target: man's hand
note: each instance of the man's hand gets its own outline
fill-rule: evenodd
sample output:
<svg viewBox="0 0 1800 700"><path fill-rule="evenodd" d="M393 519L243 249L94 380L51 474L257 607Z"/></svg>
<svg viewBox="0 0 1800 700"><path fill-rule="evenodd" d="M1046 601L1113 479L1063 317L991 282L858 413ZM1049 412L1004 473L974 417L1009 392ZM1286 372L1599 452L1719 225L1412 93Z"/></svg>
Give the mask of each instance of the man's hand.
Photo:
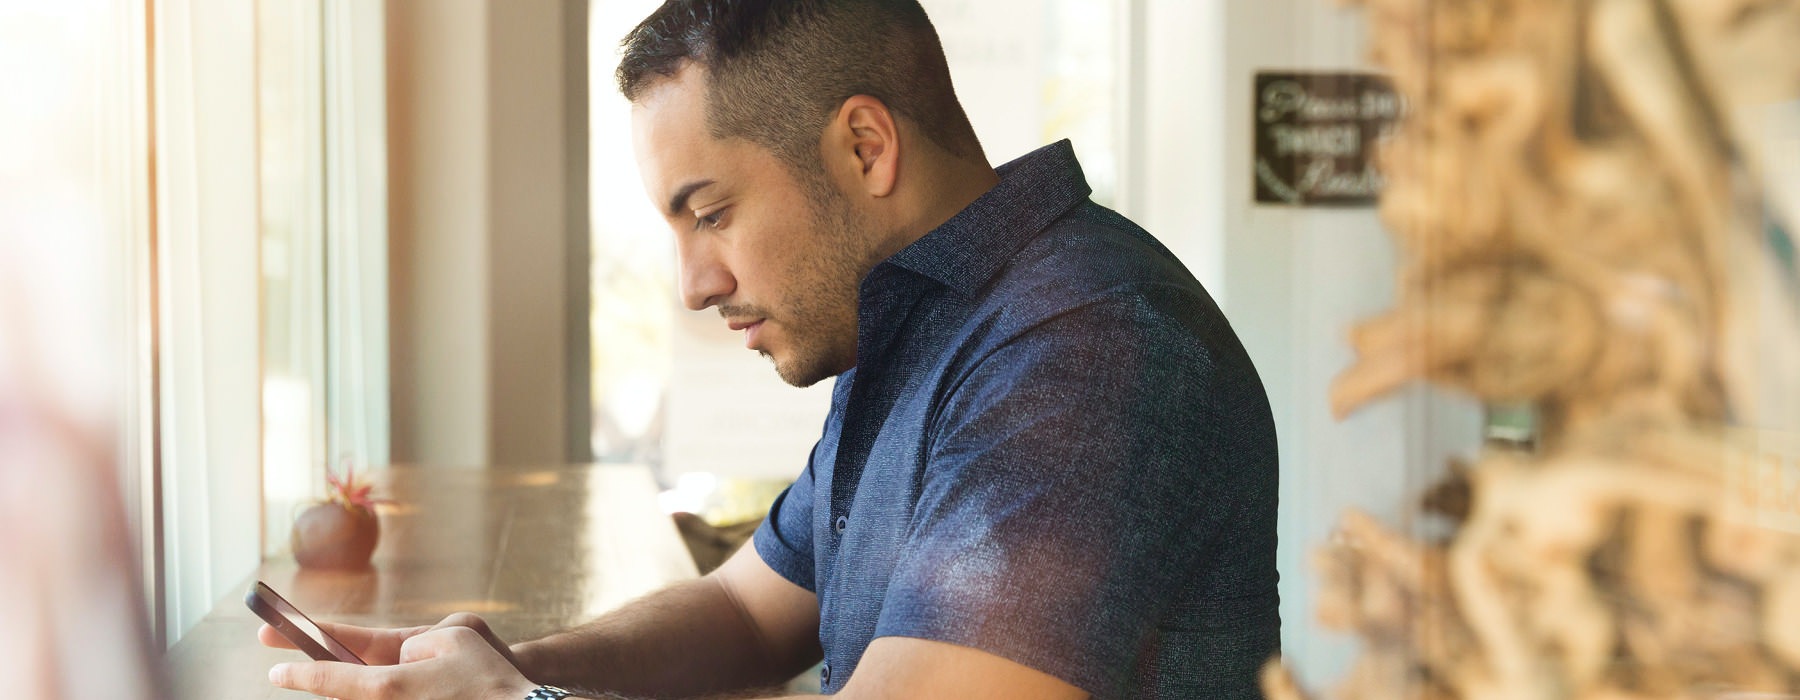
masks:
<svg viewBox="0 0 1800 700"><path fill-rule="evenodd" d="M368 665L391 665L399 663L401 645L409 638L433 630L456 626L466 627L480 634L514 666L519 666L509 647L498 638L482 618L472 613L460 612L448 616L435 625L392 629L363 627L322 622L316 622L325 632L348 648ZM298 648L265 622L258 630L259 642L271 648L294 649Z"/></svg>
<svg viewBox="0 0 1800 700"><path fill-rule="evenodd" d="M376 629L320 623L321 627L371 665L365 666L335 662L303 662L277 665L270 670L270 681L277 686L345 700L382 700L388 698L418 698L424 700L519 700L537 686L518 670L506 645L500 642L478 616L459 612L434 626L399 629ZM294 648L267 624L259 630L259 640L271 647Z"/></svg>

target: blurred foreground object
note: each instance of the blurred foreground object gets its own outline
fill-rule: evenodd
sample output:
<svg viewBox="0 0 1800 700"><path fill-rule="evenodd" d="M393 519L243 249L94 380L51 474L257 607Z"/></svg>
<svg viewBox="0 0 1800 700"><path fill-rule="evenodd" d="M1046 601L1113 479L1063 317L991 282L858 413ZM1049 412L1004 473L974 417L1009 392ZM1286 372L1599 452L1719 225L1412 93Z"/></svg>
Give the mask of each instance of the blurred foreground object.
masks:
<svg viewBox="0 0 1800 700"><path fill-rule="evenodd" d="M130 117L143 64L127 40L131 3L83 2L0 2L0 83L7 91L0 103L0 296L0 697L39 700L104 698L132 700L157 697L145 593L140 588L118 464L124 452L129 388L123 377L136 322L127 311L128 235L149 190L134 173L147 173L147 160L131 157L132 134L142 134Z"/></svg>
<svg viewBox="0 0 1800 700"><path fill-rule="evenodd" d="M16 244L15 233L0 231L0 622L0 680L12 698L144 698L155 697L144 596L138 587L113 457L116 414L108 410L109 395L91 378L109 375L106 367L83 366L84 352L55 352L98 339L80 331L105 314L79 308L62 284L30 285L81 263L44 254L58 249L40 247L35 254ZM78 272L67 279L80 280L88 276ZM20 268L37 265L36 275Z"/></svg>
<svg viewBox="0 0 1800 700"><path fill-rule="evenodd" d="M1360 636L1363 653L1331 698L1676 698L1800 692L1800 315L1790 232L1800 223L1800 184L1793 161L1800 137L1773 138L1785 128L1800 135L1800 0L1359 0L1370 21L1373 60L1389 70L1410 111L1380 158L1388 183L1380 210L1404 258L1396 309L1360 324L1351 335L1358 360L1335 382L1330 401L1340 416L1422 378L1490 403L1531 405L1539 415L1536 453L1489 451L1427 497L1455 527L1440 541L1418 540L1358 512L1346 513L1337 538L1319 554L1321 623ZM1307 696L1278 662L1265 670L1265 693L1278 700Z"/></svg>

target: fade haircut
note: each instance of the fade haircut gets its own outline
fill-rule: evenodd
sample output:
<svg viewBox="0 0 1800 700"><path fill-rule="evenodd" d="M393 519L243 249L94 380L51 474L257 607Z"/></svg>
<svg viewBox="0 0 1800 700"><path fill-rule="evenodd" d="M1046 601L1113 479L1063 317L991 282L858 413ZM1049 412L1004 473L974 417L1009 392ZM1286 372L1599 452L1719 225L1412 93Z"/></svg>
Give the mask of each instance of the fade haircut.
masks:
<svg viewBox="0 0 1800 700"><path fill-rule="evenodd" d="M871 95L917 126L930 141L960 158L981 157L981 148L954 91L939 37L917 0L667 0L622 40L622 59L616 75L620 91L634 103L649 88L690 62L707 70L706 123L714 138L742 138L769 149L793 172L809 183L821 177L819 138L844 101L855 95Z"/></svg>

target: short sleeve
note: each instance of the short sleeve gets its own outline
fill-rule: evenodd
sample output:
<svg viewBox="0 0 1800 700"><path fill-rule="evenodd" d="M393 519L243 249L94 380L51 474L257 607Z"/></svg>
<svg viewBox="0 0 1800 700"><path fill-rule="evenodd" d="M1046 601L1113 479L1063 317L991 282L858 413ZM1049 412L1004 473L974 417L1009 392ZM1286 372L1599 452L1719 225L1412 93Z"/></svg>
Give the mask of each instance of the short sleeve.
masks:
<svg viewBox="0 0 1800 700"><path fill-rule="evenodd" d="M796 481L780 494L774 502L767 517L753 535L753 542L757 552L766 565L783 577L807 590L816 592L812 521L814 497L814 467L809 457L809 464ZM816 456L819 450L816 446L812 455Z"/></svg>
<svg viewBox="0 0 1800 700"><path fill-rule="evenodd" d="M950 392L936 421L919 503L886 597L876 636L917 637L980 649L1044 671L1099 695L1122 685L1184 582L1215 542L1233 507L1232 423L1224 407L1234 387L1223 385L1206 330L1191 327L1141 294L1071 309L1015 335L972 366Z"/></svg>

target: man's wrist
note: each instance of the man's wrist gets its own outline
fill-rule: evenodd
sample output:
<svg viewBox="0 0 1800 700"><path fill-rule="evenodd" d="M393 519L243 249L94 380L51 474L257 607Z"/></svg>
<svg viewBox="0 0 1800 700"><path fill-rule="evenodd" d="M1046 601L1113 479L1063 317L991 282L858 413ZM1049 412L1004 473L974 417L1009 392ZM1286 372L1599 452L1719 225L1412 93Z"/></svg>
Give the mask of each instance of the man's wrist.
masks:
<svg viewBox="0 0 1800 700"><path fill-rule="evenodd" d="M540 638L513 644L508 647L515 667L527 678L538 684L550 684L583 693L590 672L595 668L595 664L603 664L604 660L595 645L582 636L569 631L564 631Z"/></svg>
<svg viewBox="0 0 1800 700"><path fill-rule="evenodd" d="M511 645L508 648L513 661L518 670L527 678L535 682L542 682L543 671L540 656L540 646L535 640Z"/></svg>
<svg viewBox="0 0 1800 700"><path fill-rule="evenodd" d="M546 660L552 657L554 651L551 645L544 644L546 638L509 645L509 649L516 667L529 681L529 686L525 690L526 694L539 688L548 687L564 693L571 700L630 700L624 696L596 692L591 690L574 689L564 688L553 684L566 682L550 677L556 674L548 673L549 669L545 667ZM539 696L520 694L521 698L535 698Z"/></svg>

